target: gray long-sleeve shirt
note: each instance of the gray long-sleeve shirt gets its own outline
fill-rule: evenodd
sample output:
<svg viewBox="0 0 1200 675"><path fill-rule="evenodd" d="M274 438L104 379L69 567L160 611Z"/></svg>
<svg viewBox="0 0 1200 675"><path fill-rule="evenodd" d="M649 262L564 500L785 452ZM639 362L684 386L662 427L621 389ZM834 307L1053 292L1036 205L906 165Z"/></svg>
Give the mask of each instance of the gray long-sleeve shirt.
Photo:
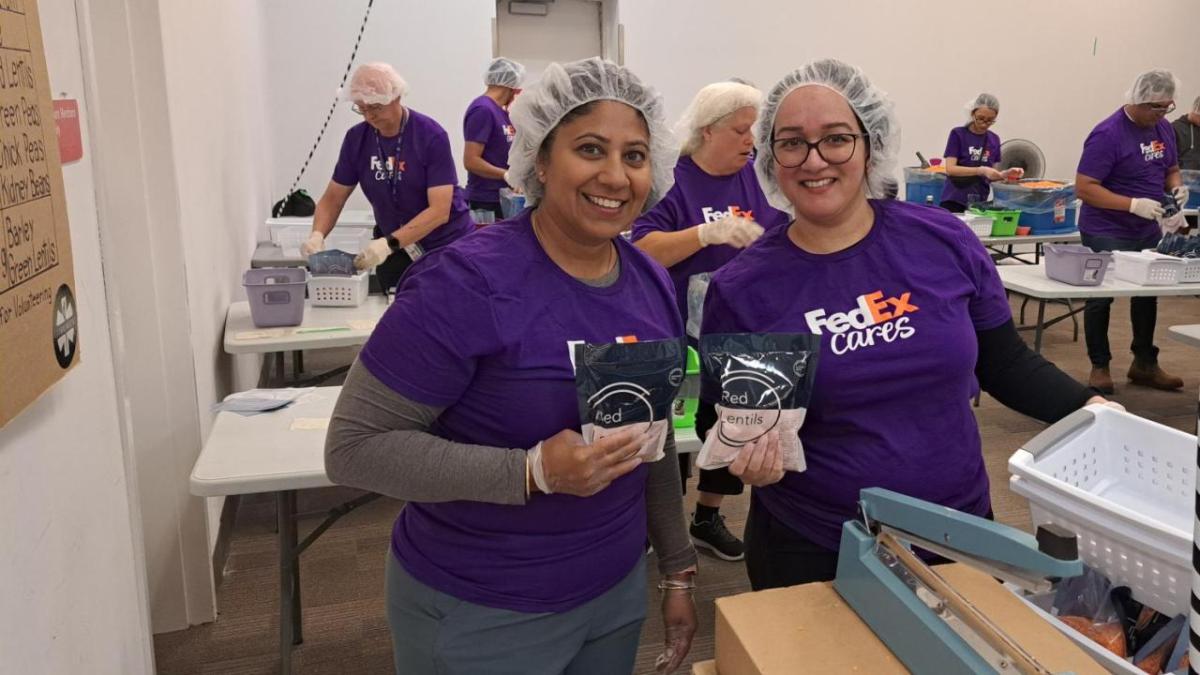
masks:
<svg viewBox="0 0 1200 675"><path fill-rule="evenodd" d="M330 479L336 483L384 494L404 501L435 502L466 500L511 505L526 503L526 449L500 448L452 442L427 431L444 409L413 402L382 383L356 360L348 373L328 429L325 452L326 469ZM647 524L649 537L658 555L660 573L667 574L682 571L696 564L697 556L686 531L679 472L673 432L669 432L663 459L650 465L646 487Z"/></svg>

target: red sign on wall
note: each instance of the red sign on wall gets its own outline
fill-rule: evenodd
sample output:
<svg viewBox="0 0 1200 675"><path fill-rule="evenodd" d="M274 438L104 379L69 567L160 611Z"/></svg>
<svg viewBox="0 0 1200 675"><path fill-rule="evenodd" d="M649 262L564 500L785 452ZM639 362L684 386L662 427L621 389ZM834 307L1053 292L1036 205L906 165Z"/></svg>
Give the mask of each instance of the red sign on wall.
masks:
<svg viewBox="0 0 1200 675"><path fill-rule="evenodd" d="M52 101L60 154L60 161L64 163L76 161L82 158L82 147L81 132L77 99L64 99Z"/></svg>

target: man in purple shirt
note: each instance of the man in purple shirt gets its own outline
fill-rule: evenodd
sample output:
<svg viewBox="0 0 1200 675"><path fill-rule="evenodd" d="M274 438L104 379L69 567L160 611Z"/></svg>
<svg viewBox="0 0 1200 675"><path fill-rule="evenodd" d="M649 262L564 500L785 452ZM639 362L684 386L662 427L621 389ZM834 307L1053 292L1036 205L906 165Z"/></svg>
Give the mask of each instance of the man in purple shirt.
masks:
<svg viewBox="0 0 1200 675"><path fill-rule="evenodd" d="M486 92L472 101L464 115L464 165L468 175L466 194L471 210L485 210L493 212L497 221L502 219L499 190L506 187L505 173L508 168L508 155L515 133L508 112L508 107L519 93L525 74L524 66L508 58L498 57L490 63L484 78Z"/></svg>
<svg viewBox="0 0 1200 675"><path fill-rule="evenodd" d="M1076 191L1083 204L1078 221L1083 244L1097 251L1135 251L1154 247L1162 236L1158 218L1164 214L1162 199L1169 192L1181 209L1187 202L1188 190L1182 183L1174 133L1165 116L1175 108L1176 81L1169 71L1153 70L1139 75L1129 96L1129 102L1098 124L1087 137L1077 170ZM1182 379L1162 371L1157 362L1158 348L1153 344L1158 300L1153 297L1131 298L1132 345L1134 359L1127 376L1132 383L1169 391L1183 387ZM1108 338L1111 298L1087 300L1085 311L1085 337L1092 368L1088 384L1103 393L1113 393L1114 385L1109 368L1111 356Z"/></svg>
<svg viewBox="0 0 1200 675"><path fill-rule="evenodd" d="M413 258L450 243L473 229L454 165L447 133L435 120L401 104L401 98L407 91L407 84L389 64L371 62L356 69L348 89L356 112L366 119L346 132L332 178L317 204L309 240L301 248L306 256L324 248L324 237L332 230L340 213L355 188L360 185L373 210L376 224L373 240L354 262L361 270L374 267L384 292L393 287Z"/></svg>

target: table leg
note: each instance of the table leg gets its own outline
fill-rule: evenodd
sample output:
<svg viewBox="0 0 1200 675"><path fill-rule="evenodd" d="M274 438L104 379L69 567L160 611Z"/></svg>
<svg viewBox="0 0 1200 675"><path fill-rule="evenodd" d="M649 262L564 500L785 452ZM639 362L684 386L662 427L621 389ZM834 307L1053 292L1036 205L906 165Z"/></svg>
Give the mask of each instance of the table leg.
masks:
<svg viewBox="0 0 1200 675"><path fill-rule="evenodd" d="M1044 317L1046 302L1043 298L1043 300L1039 300L1037 321L1035 329L1034 351L1040 354L1044 323Z"/></svg>
<svg viewBox="0 0 1200 675"><path fill-rule="evenodd" d="M301 587L300 570L300 563L298 543L298 524L296 520L298 492L291 490L290 495L292 519L293 523L290 534L290 546L292 562L293 596L292 618L293 626L293 644L297 645L303 642Z"/></svg>
<svg viewBox="0 0 1200 675"><path fill-rule="evenodd" d="M285 352L281 351L275 353L275 372L278 382L282 383L285 377Z"/></svg>
<svg viewBox="0 0 1200 675"><path fill-rule="evenodd" d="M280 671L282 675L289 675L291 671L291 651L297 635L295 617L298 610L298 599L296 594L298 583L298 575L294 568L299 563L294 554L296 545L295 498L295 491L285 490L276 493L278 520L278 537L280 581L279 641Z"/></svg>
<svg viewBox="0 0 1200 675"><path fill-rule="evenodd" d="M1038 241L1035 245L1035 259L1034 264L1036 265L1040 263L1040 261L1042 250L1042 243Z"/></svg>
<svg viewBox="0 0 1200 675"><path fill-rule="evenodd" d="M299 375L304 373L304 367L303 350L295 350L293 353L293 359L296 370L296 379L299 379Z"/></svg>

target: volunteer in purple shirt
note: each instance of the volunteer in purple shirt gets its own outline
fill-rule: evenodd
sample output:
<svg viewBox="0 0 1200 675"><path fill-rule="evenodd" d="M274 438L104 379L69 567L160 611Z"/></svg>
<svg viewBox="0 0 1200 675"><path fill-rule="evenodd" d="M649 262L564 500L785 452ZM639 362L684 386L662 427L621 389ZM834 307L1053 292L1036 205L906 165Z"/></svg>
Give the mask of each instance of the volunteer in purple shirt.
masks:
<svg viewBox="0 0 1200 675"><path fill-rule="evenodd" d="M765 229L787 223L787 215L769 205L759 186L750 157L755 145L752 130L762 96L754 87L734 82L718 82L702 88L689 105L677 127L677 133L684 141L674 171L675 183L664 199L634 223L631 240L669 270L681 319L688 321L688 282L694 275L714 272L757 239ZM725 469L700 471L696 511L689 526L694 544L707 548L724 560L741 560L744 556L743 542L727 529L719 510L723 496L741 494L744 484ZM684 481L690 473L690 455L682 454L678 457Z"/></svg>
<svg viewBox="0 0 1200 675"><path fill-rule="evenodd" d="M408 87L393 67L383 62L360 65L351 78L348 94L356 112L366 119L349 129L344 138L333 176L316 206L310 238L300 248L305 257L324 249L324 241L356 186L361 186L375 216L374 238L354 261L360 270L374 267L383 290L391 290L413 258L446 245L474 229L459 185L446 132L435 120L401 104Z"/></svg>
<svg viewBox="0 0 1200 675"><path fill-rule="evenodd" d="M1170 72L1155 69L1138 76L1128 96L1128 102L1101 122L1087 136L1076 174L1076 193L1083 203L1078 219L1083 244L1095 251L1134 251L1156 247L1163 231L1158 220L1165 212L1161 201L1166 193L1181 209L1188 201L1188 188L1182 184L1174 132L1165 116L1175 108L1176 79ZM1172 391L1183 387L1183 379L1163 371L1158 364L1154 335L1157 312L1157 297L1136 297L1129 300L1133 336L1131 348L1134 358L1126 376L1133 384ZM1107 394L1115 391L1110 369L1111 354L1108 333L1112 298L1088 299L1084 311L1085 338L1092 367L1089 385Z"/></svg>
<svg viewBox="0 0 1200 675"><path fill-rule="evenodd" d="M900 136L892 104L855 66L821 59L790 73L768 93L758 122L756 171L771 203L795 215L789 227L773 229L714 275L707 295L703 333L809 332L821 337L821 351L812 398L800 434L808 468L801 473L737 462L729 469L754 487L746 530L746 560L752 586L757 589L832 579L835 573L842 524L856 517L856 501L863 487L883 487L980 516L990 515L988 481L970 400L976 377L984 390L1013 409L1051 422L1098 397L1026 347L1014 328L1004 290L987 252L968 228L948 212L881 198L894 171ZM711 405L705 405L697 428L716 421ZM704 382L702 400L713 404L720 394Z"/></svg>
<svg viewBox="0 0 1200 675"><path fill-rule="evenodd" d="M464 116L464 165L468 175L466 194L471 210L485 210L493 212L497 221L502 219L499 190L506 187L505 172L508 168L508 155L515 133L507 110L518 94L525 75L524 66L508 58L498 57L491 62L484 77L486 92L471 102Z"/></svg>
<svg viewBox="0 0 1200 675"><path fill-rule="evenodd" d="M953 212L962 213L973 203L989 201L990 183L994 181L1019 179L1023 174L1023 169L1011 169L1003 173L996 168L1001 160L1001 142L999 136L989 129L995 124L999 111L998 99L994 95L982 93L966 105L969 121L963 126L952 129L948 138L944 154L947 178L940 206Z"/></svg>
<svg viewBox="0 0 1200 675"><path fill-rule="evenodd" d="M658 264L618 235L645 207L667 192L675 150L659 95L622 67L597 58L548 67L535 89L525 92L513 107L516 135L509 174L536 208L478 232L415 264L348 376L329 427L326 468L334 481L393 496L407 502L395 523L387 572L387 601L397 673L631 673L646 607L645 541L648 535L658 555L666 643L659 672L674 670L686 655L697 623L691 592L697 556L686 534L673 440L668 440L665 459L643 466L636 455L643 438L635 428L586 445L581 437L570 348L577 342L678 339L684 335L668 276Z"/></svg>

